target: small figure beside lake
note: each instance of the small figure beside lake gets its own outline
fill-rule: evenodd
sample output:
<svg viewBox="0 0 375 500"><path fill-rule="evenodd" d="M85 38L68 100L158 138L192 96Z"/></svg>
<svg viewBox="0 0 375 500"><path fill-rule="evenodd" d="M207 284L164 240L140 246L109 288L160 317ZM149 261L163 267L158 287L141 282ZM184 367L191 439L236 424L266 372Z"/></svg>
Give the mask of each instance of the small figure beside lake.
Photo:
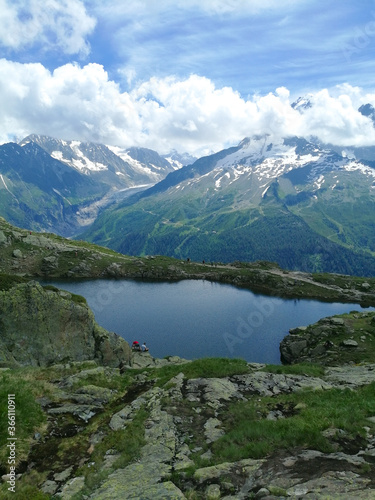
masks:
<svg viewBox="0 0 375 500"><path fill-rule="evenodd" d="M149 351L149 348L146 346L146 342L144 342L141 347L143 353L144 352Z"/></svg>
<svg viewBox="0 0 375 500"><path fill-rule="evenodd" d="M140 345L138 341L133 341L132 346L132 350L136 351L140 351L142 350Z"/></svg>

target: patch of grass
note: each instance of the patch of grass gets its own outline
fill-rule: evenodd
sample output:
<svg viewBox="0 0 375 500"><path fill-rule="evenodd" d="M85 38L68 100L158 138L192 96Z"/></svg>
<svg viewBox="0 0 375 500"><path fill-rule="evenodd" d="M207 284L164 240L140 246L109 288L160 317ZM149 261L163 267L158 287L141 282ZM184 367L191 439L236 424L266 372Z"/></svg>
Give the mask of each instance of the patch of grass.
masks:
<svg viewBox="0 0 375 500"><path fill-rule="evenodd" d="M304 391L289 395L283 395L276 398L263 398L261 402L256 399L231 405L223 419L226 427L226 435L221 438L213 444L214 460L217 464L223 461L235 461L246 458L261 458L277 450L298 447L313 449L324 452L333 452L332 444L322 435L322 431L331 428L341 429L353 437L357 436L364 426L371 425L366 418L375 414L375 382L356 391L335 389L327 392ZM271 409L284 405L293 408L299 403L301 403L291 417L274 420L269 420L265 418Z"/></svg>
<svg viewBox="0 0 375 500"><path fill-rule="evenodd" d="M156 369L146 369L145 371L149 372L150 378L157 376L157 385L162 386L170 381L171 378L182 372L183 372L186 379L203 378L218 378L231 376L237 374L244 374L249 372L250 370L246 361L241 359L219 358L202 358L180 365L170 365Z"/></svg>
<svg viewBox="0 0 375 500"><path fill-rule="evenodd" d="M10 275L8 274L0 273L0 291L7 291L9 290L14 286L21 283L25 283L29 281L29 279L23 278L23 277Z"/></svg>
<svg viewBox="0 0 375 500"><path fill-rule="evenodd" d="M325 371L324 367L320 365L311 363L298 363L300 364L288 365L268 365L260 371L262 371L277 374L282 374L303 375L313 377L320 377L324 375Z"/></svg>
<svg viewBox="0 0 375 500"><path fill-rule="evenodd" d="M8 459L7 438L11 437L8 431L8 394L15 394L15 436L17 439L17 452L16 457L17 463L25 459L28 453L31 440L34 432L45 424L46 418L35 398L39 397L45 394L46 390L46 386L43 382L39 382L32 378L27 376L27 371L19 370L14 372L8 371L0 374L0 463L6 464Z"/></svg>
<svg viewBox="0 0 375 500"><path fill-rule="evenodd" d="M80 388L88 385L92 385L113 390L113 391L124 392L126 388L130 386L133 380L132 374L116 375L111 375L110 377L104 373L98 373L96 374L90 374L84 378L79 378L73 385L72 390L75 391Z"/></svg>
<svg viewBox="0 0 375 500"><path fill-rule="evenodd" d="M2 500L14 500L15 498L18 500L48 500L52 497L42 492L34 485L25 484L23 479L21 481L16 479L15 493L8 491L9 484L7 483L1 485L0 490L0 496Z"/></svg>

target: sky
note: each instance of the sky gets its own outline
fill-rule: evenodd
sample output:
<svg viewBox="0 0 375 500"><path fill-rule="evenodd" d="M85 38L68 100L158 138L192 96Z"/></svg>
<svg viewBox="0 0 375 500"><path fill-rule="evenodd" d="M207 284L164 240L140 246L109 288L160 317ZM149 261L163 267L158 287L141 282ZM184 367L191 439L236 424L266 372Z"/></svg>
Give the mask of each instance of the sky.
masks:
<svg viewBox="0 0 375 500"><path fill-rule="evenodd" d="M200 156L237 144L245 137L265 133L278 136L318 137L322 141L344 146L375 145L375 130L370 120L357 111L360 105L370 103L375 106L375 0L187 0L0 0L0 143L19 141L31 133L48 135L61 139L97 142L125 148L132 146L147 147L164 154L174 150ZM307 96L313 106L301 112L290 106L297 99Z"/></svg>

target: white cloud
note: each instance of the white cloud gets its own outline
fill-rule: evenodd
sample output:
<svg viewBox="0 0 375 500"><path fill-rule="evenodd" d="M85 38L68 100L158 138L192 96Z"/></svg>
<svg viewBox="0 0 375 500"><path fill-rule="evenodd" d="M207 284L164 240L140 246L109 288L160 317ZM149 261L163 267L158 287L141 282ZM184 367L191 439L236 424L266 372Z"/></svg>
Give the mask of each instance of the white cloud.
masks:
<svg viewBox="0 0 375 500"><path fill-rule="evenodd" d="M87 14L84 4L81 0L20 0L16 2L9 0L0 0L0 45L13 50L19 50L37 44L43 45L43 49L59 49L68 54L86 54L90 51L86 38L93 30L96 23L95 19Z"/></svg>
<svg viewBox="0 0 375 500"><path fill-rule="evenodd" d="M303 135L316 135L324 142L345 146L354 146L373 145L375 138L375 131L371 120L358 112L358 108L361 104L369 102L365 96L362 97L362 103L358 97L359 89L350 88L346 85L346 90L351 92L345 94L341 93L336 97L333 97L327 89L322 90L316 93L312 98L312 107L306 110L304 115L303 130ZM352 96L356 95L356 98L353 103Z"/></svg>
<svg viewBox="0 0 375 500"><path fill-rule="evenodd" d="M95 64L90 64L82 68L76 65L69 64L61 67L51 73L40 64L20 64L1 59L0 65L0 135L3 139L7 136L20 136L34 132L69 139L90 140L101 142L130 143L134 139L133 132L140 129L138 114L128 94L121 94L116 83L110 81L102 66Z"/></svg>
<svg viewBox="0 0 375 500"><path fill-rule="evenodd" d="M362 104L368 102L375 104L375 94L366 94L359 88L346 85L329 90L325 89L312 94L313 107L306 110L302 114L292 108L288 89L282 87L264 96L255 95L246 99L229 87L216 88L210 79L194 75L184 80L173 77L154 78L140 84L130 92L122 92L118 84L110 80L104 68L97 64L89 64L83 67L72 64L61 66L52 73L40 64L22 64L0 59L0 140L5 142L16 136L20 139L31 133L51 135L59 138L98 142L125 147L135 145L149 147L163 153L175 149L201 155L238 143L246 136L265 133L281 136L317 136L323 141L345 146L373 145L375 141L375 132L370 120L359 113L357 108Z"/></svg>

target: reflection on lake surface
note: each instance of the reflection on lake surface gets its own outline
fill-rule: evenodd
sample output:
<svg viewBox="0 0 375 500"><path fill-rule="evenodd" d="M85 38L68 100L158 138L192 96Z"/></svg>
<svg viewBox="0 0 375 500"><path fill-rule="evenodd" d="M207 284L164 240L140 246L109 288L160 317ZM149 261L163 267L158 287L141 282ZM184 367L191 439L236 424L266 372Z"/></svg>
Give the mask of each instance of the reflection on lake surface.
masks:
<svg viewBox="0 0 375 500"><path fill-rule="evenodd" d="M189 359L204 357L241 357L248 361L280 364L279 343L291 328L311 324L323 317L363 309L357 304L326 303L313 300L300 300L284 299L256 294L250 291L232 286L201 280L187 280L176 282L149 282L130 280L91 280L89 281L52 281L54 285L85 297L95 316L98 323L106 329L117 333L130 343L134 340L146 341L152 355L156 357L175 355Z"/></svg>

